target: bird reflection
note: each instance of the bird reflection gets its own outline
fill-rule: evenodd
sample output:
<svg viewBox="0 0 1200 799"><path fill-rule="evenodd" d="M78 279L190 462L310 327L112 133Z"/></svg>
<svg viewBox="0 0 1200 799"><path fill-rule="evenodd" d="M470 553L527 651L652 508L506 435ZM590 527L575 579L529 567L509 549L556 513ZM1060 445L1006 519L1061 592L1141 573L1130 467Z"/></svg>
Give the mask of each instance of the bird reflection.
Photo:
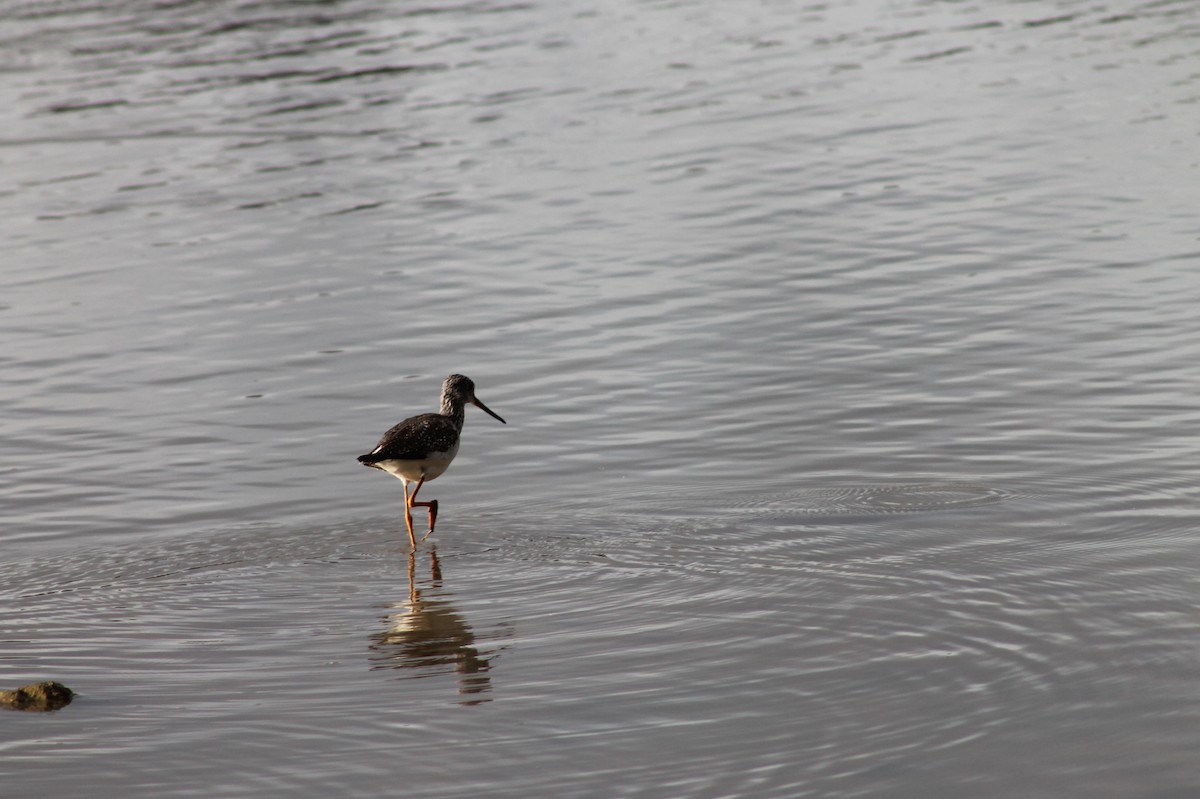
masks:
<svg viewBox="0 0 1200 799"><path fill-rule="evenodd" d="M438 596L442 591L442 573L435 547L430 546L430 578L419 588L416 573L417 552L413 551L408 554L409 594L407 600L390 604L393 611L384 617L388 628L372 636L372 669L414 669L431 674L448 672L451 666L457 674L461 704L472 705L490 701L485 695L491 692L489 671L491 658L480 656L472 629L447 600Z"/></svg>

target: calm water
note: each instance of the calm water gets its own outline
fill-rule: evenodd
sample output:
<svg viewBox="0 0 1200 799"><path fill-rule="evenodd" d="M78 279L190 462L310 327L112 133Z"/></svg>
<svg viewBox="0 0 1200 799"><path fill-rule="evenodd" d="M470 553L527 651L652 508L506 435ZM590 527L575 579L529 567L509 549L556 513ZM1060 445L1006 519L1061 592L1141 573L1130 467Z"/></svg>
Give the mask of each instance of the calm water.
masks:
<svg viewBox="0 0 1200 799"><path fill-rule="evenodd" d="M1188 0L1149 2L598 2L0 2L0 545L0 688L57 678L81 695L54 715L0 713L0 773L8 797L183 797L1091 797L1180 799L1200 794L1200 226L1200 6ZM438 535L409 557L397 482L353 462L399 417L435 408L443 375L465 372L508 427L472 411L454 469L422 492L441 501Z"/></svg>

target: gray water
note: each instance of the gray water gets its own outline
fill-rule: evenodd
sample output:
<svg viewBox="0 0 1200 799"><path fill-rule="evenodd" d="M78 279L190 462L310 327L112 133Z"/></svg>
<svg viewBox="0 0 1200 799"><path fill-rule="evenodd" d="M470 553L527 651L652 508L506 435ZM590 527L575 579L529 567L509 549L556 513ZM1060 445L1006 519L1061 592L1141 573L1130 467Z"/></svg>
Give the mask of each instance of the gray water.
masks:
<svg viewBox="0 0 1200 799"><path fill-rule="evenodd" d="M56 678L80 695L55 714L0 713L0 776L6 797L733 797L1189 797L1200 795L1200 403L1200 4L1178 2L599 2L124 2L0 2L0 688ZM436 409L441 378L465 372L507 427L472 409L455 466L421 495L442 502L437 533L410 556L398 482L354 463L400 417Z"/></svg>

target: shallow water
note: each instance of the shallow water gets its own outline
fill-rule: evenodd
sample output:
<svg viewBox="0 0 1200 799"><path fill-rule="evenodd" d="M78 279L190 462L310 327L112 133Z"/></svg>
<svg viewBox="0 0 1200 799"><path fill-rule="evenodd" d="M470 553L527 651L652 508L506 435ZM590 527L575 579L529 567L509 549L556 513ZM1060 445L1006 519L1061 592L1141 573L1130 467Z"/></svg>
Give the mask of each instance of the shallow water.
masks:
<svg viewBox="0 0 1200 799"><path fill-rule="evenodd" d="M8 4L0 22L0 217L6 240L0 308L0 519L0 686L57 678L80 694L64 711L1 717L0 770L8 796L206 796L771 796L1184 797L1200 791L1198 500L1200 349L1196 146L1200 10L1183 1L1104 8L1077 2L754 4L695 2L400 5L362 2ZM395 482L354 462L393 421L435 407L442 376L465 372L507 426L472 411L453 470L422 491L441 500L438 534L409 557Z"/></svg>

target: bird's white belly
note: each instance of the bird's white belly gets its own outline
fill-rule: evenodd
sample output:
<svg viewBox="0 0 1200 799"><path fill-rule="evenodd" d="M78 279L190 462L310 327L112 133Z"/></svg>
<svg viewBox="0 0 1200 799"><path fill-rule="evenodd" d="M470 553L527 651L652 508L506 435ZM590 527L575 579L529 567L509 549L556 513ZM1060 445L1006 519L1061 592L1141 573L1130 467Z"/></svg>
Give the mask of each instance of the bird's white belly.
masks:
<svg viewBox="0 0 1200 799"><path fill-rule="evenodd" d="M430 481L444 473L456 456L459 446L457 442L447 452L432 452L424 460L388 460L378 461L375 465L379 468L406 482L415 482L421 480Z"/></svg>

